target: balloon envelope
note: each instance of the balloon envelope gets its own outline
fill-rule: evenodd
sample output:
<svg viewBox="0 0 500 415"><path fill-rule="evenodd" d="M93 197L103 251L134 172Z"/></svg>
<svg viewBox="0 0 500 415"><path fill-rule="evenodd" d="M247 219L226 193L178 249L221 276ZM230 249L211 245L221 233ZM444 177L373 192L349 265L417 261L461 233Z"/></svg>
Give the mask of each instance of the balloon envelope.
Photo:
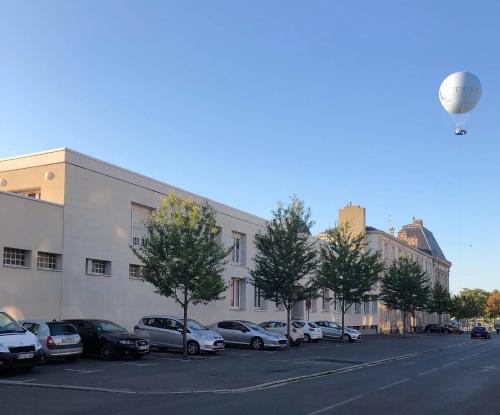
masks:
<svg viewBox="0 0 500 415"><path fill-rule="evenodd" d="M473 74L469 72L455 72L446 77L442 83L439 90L439 97L442 105L449 114L463 114L469 112L475 107L479 100L481 95L481 84L478 78Z"/></svg>

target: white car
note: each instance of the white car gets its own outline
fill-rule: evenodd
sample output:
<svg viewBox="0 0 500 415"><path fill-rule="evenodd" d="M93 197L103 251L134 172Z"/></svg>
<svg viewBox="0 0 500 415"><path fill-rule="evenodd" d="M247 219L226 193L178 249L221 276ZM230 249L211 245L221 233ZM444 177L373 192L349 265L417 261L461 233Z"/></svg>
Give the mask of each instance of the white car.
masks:
<svg viewBox="0 0 500 415"><path fill-rule="evenodd" d="M282 335L287 336L287 323L280 321L268 321L260 324L260 326L270 331L282 334ZM302 329L298 323L291 322L290 333L291 345L298 345L304 341L304 334Z"/></svg>
<svg viewBox="0 0 500 415"><path fill-rule="evenodd" d="M35 335L24 328L13 318L0 308L0 368L19 368L28 371L32 369L43 357L43 352L42 347L38 339Z"/></svg>
<svg viewBox="0 0 500 415"><path fill-rule="evenodd" d="M302 330L304 334L304 342L317 342L323 338L323 333L321 329L314 323L310 321L304 320L293 320L292 323L299 325Z"/></svg>

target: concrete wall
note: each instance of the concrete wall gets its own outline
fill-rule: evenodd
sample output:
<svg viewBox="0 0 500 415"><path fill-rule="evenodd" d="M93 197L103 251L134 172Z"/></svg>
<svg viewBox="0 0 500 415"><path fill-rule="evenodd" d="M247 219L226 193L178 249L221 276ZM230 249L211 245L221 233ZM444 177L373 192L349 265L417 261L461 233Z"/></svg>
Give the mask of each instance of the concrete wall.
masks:
<svg viewBox="0 0 500 415"><path fill-rule="evenodd" d="M35 200L20 196L0 192L0 253L2 260L0 264L0 307L5 309L17 318L60 318L60 304L62 272L37 270L37 251L62 254L63 212L62 206ZM29 268L8 267L3 265L3 257L4 247L22 249L31 251L31 263Z"/></svg>

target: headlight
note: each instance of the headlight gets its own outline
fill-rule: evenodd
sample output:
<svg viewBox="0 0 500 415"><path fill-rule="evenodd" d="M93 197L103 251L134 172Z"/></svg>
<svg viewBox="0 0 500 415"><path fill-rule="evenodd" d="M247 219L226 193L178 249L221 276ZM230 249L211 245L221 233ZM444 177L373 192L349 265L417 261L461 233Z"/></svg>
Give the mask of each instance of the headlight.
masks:
<svg viewBox="0 0 500 415"><path fill-rule="evenodd" d="M4 344L0 343L0 352L4 352L8 353L9 351L9 350Z"/></svg>
<svg viewBox="0 0 500 415"><path fill-rule="evenodd" d="M135 341L129 340L121 340L120 339L119 344L124 345L131 345L135 344Z"/></svg>

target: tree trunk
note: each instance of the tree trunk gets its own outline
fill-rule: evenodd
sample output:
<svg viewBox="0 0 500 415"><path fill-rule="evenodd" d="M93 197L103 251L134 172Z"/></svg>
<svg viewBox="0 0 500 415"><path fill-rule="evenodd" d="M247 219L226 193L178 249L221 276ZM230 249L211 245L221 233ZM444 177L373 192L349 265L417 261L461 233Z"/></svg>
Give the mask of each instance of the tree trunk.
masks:
<svg viewBox="0 0 500 415"><path fill-rule="evenodd" d="M342 341L344 340L345 328L345 309L343 305L341 308L341 314L342 314L341 318L342 330L341 336Z"/></svg>
<svg viewBox="0 0 500 415"><path fill-rule="evenodd" d="M184 290L184 294L183 315L183 354L184 358L187 358L187 315L188 309L187 292L188 291Z"/></svg>
<svg viewBox="0 0 500 415"><path fill-rule="evenodd" d="M291 310L290 308L286 308L287 314L287 333L288 343L288 347L292 346L291 345L292 340L290 336L290 320L291 320L290 316Z"/></svg>
<svg viewBox="0 0 500 415"><path fill-rule="evenodd" d="M402 315L403 319L402 317L403 322L402 320L403 326L403 337L407 336L406 335L406 322L408 314L408 312L402 312Z"/></svg>

